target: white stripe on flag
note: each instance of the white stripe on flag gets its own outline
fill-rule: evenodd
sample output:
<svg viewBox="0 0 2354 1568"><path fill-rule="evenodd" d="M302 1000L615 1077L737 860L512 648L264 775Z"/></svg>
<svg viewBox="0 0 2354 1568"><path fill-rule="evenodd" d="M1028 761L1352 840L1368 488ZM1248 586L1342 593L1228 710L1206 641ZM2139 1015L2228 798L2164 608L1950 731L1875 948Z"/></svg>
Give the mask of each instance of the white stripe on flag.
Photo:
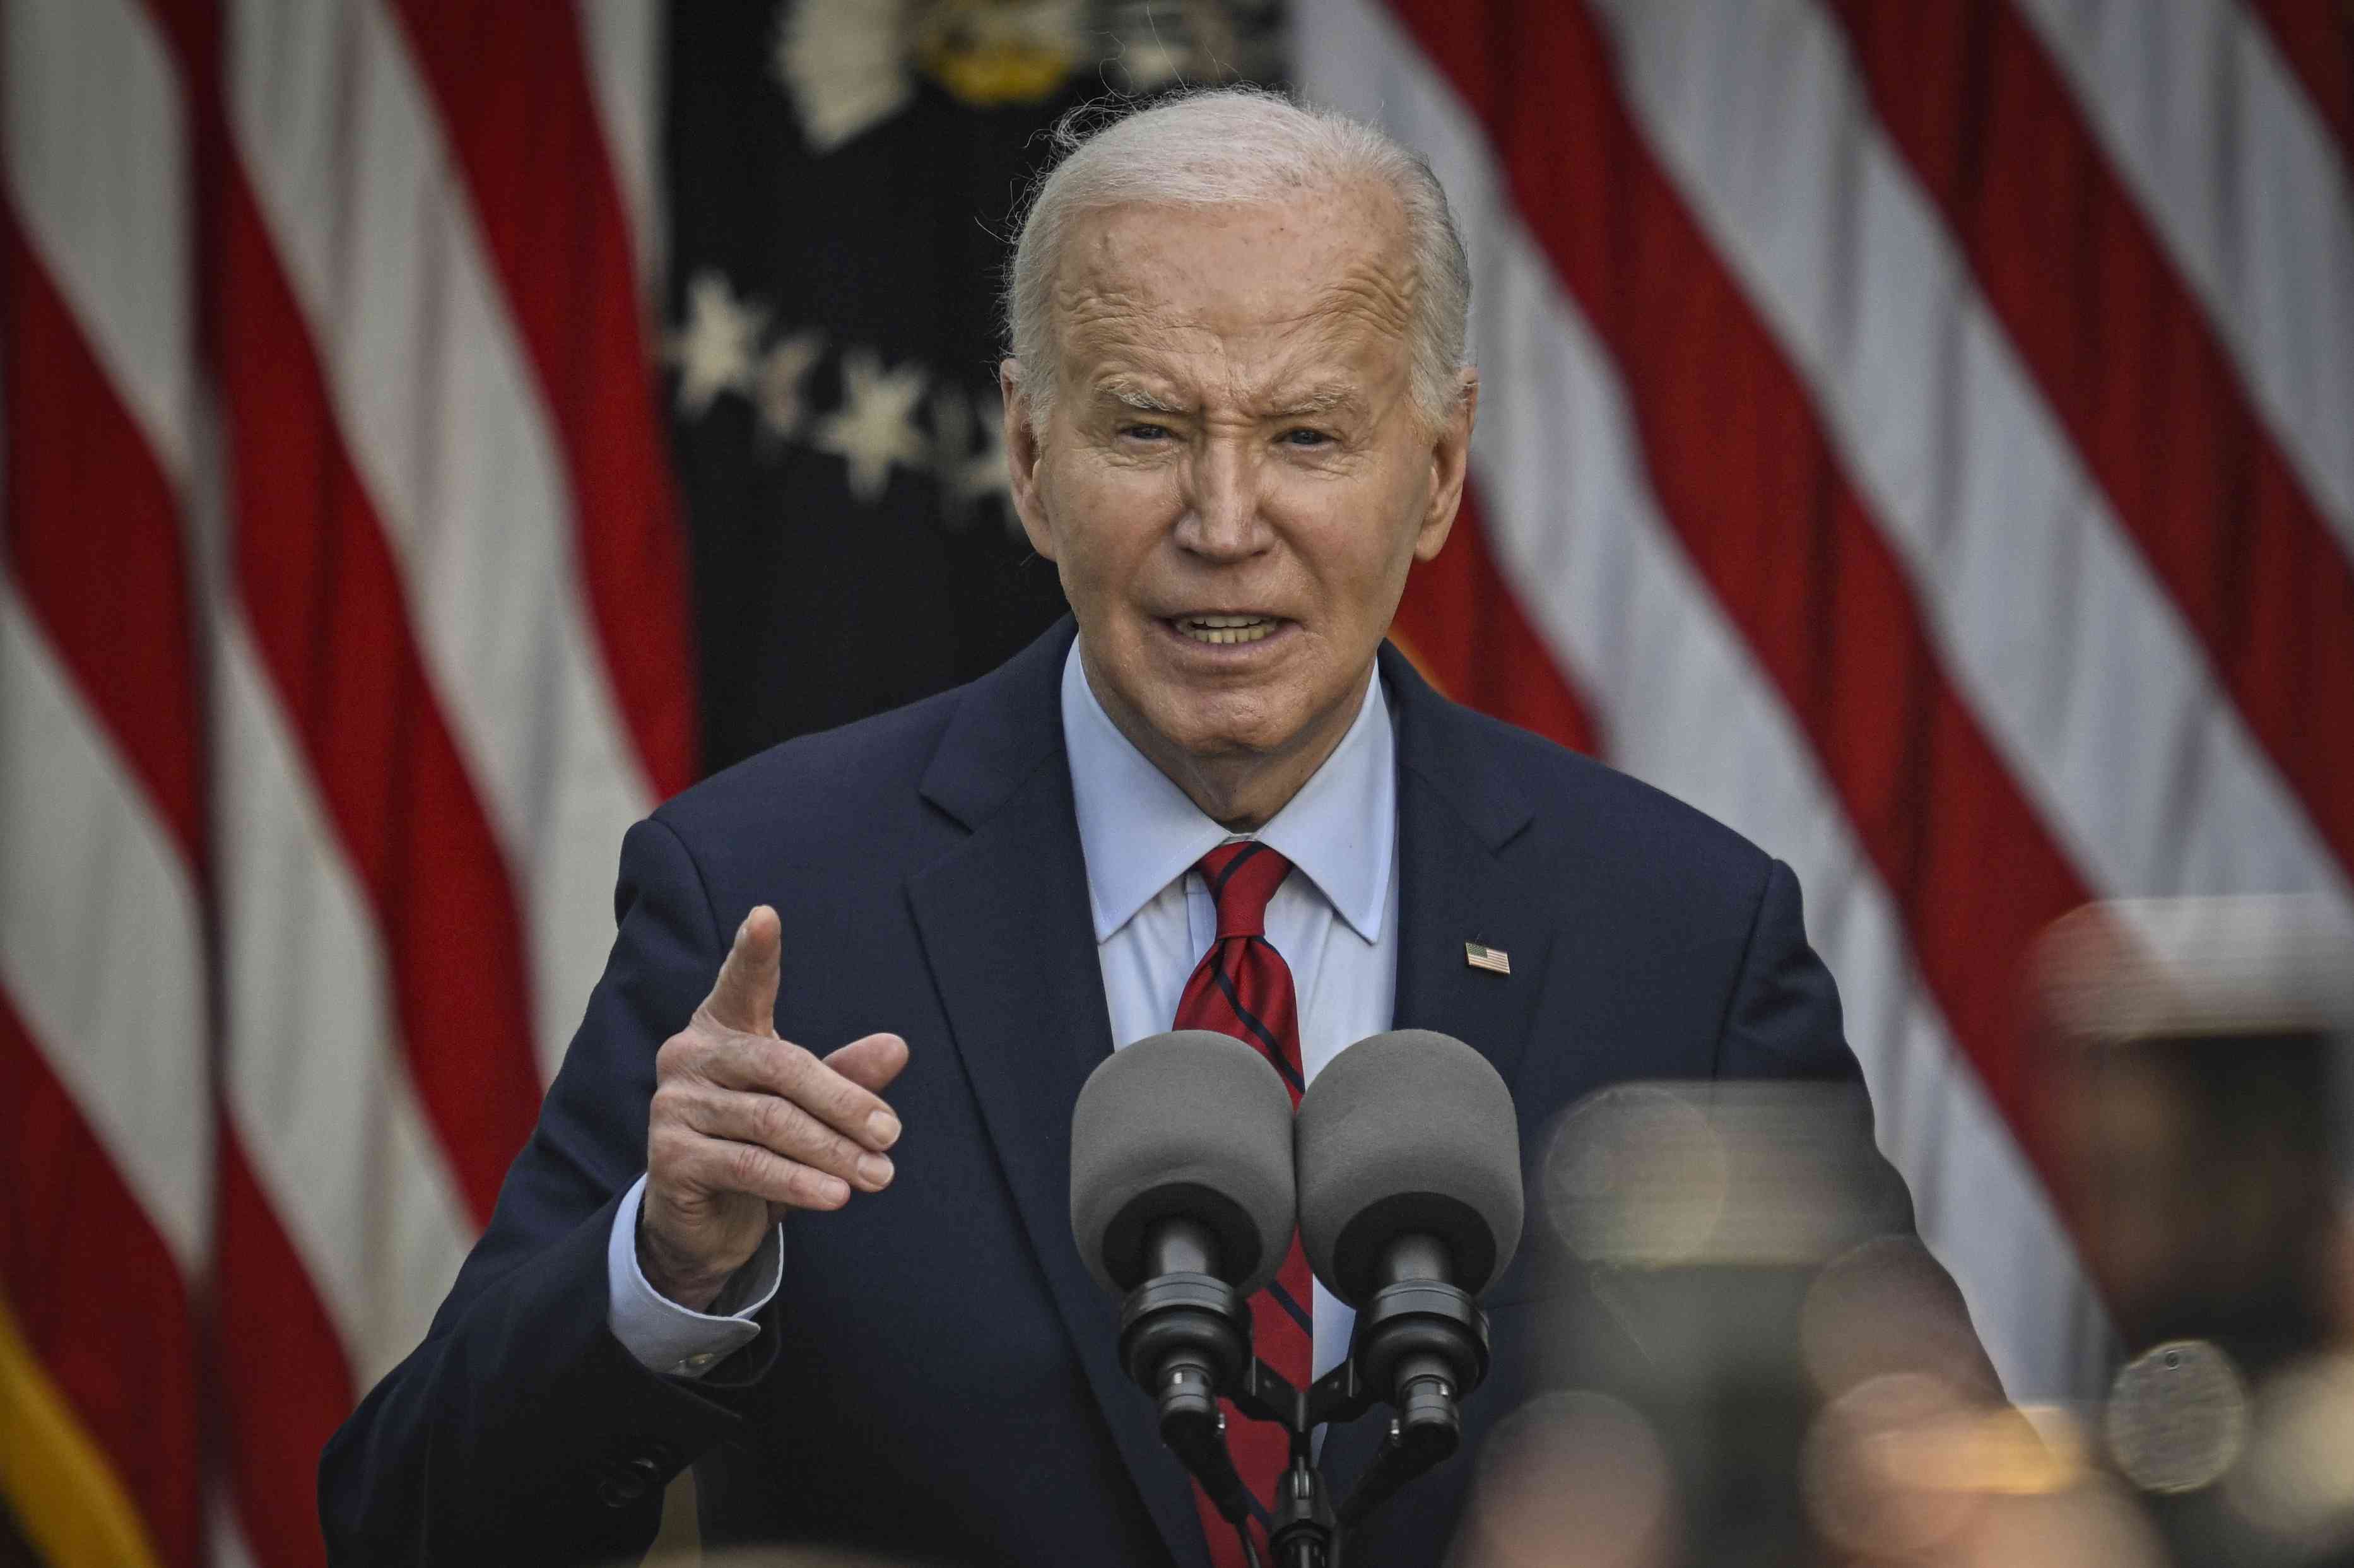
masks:
<svg viewBox="0 0 2354 1568"><path fill-rule="evenodd" d="M552 1075L600 969L611 936L610 873L614 845L652 802L585 620L569 494L549 428L435 111L395 23L368 0L244 0L235 7L232 117L261 206L323 365L346 444L394 546L427 664L512 871L531 949L535 1044L544 1077Z"/></svg>
<svg viewBox="0 0 2354 1568"><path fill-rule="evenodd" d="M2303 890L2349 898L2335 863L2216 683L2201 650L2105 504L1973 283L1965 262L1874 120L1837 28L1807 0L1734 5L1617 3L1596 7L1615 26L1629 106L1812 392L1883 534L1897 549L1948 668L2028 796L2094 886L2112 895Z"/></svg>
<svg viewBox="0 0 2354 1568"><path fill-rule="evenodd" d="M472 1241L474 1230L403 1066L381 950L367 902L350 873L242 624L225 616L214 662L223 981L229 1108L242 1145L318 1289L361 1388L369 1387L420 1340Z"/></svg>
<svg viewBox="0 0 2354 1568"><path fill-rule="evenodd" d="M0 58L6 69L5 144L10 193L32 241L164 470L176 478L187 474L193 401L189 171L180 90L173 67L147 16L122 0L11 0L0 12ZM105 104L108 134L93 134L92 104Z"/></svg>
<svg viewBox="0 0 2354 1568"><path fill-rule="evenodd" d="M665 11L639 0L575 0L599 122L631 232L631 249L639 278L652 285L642 290L649 323L661 296L664 200L656 175L663 90ZM657 341L659 334L650 328L647 341Z"/></svg>
<svg viewBox="0 0 2354 1568"><path fill-rule="evenodd" d="M205 1069L207 1021L197 899L180 853L90 715L7 577L0 574L0 714L5 714L7 742L0 752L0 979L46 1055L190 1280L204 1277L208 1263L213 1128Z"/></svg>
<svg viewBox="0 0 2354 1568"><path fill-rule="evenodd" d="M2091 128L2211 316L2265 419L2321 512L2354 555L2354 177L2304 91L2278 57L2268 31L2235 0L2168 0L2161 5L2104 0L2013 0L2073 88Z"/></svg>

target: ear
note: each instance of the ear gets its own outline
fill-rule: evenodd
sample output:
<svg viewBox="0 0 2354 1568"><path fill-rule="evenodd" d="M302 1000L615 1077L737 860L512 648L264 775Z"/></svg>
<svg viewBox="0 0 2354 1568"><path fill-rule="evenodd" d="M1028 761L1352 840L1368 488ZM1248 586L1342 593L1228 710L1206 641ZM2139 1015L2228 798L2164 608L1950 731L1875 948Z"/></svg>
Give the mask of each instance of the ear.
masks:
<svg viewBox="0 0 2354 1568"><path fill-rule="evenodd" d="M1023 366L1011 357L1000 361L1000 376L1004 438L1012 501L1031 546L1042 557L1051 562L1057 559L1053 535L1037 485L1037 472L1042 449L1033 405L1024 389Z"/></svg>
<svg viewBox="0 0 2354 1568"><path fill-rule="evenodd" d="M1427 562L1437 555L1447 540L1459 508L1468 472L1468 462L1479 400L1479 384L1477 370L1467 368L1462 372L1458 399L1431 438L1432 486L1426 511L1416 538L1416 559Z"/></svg>

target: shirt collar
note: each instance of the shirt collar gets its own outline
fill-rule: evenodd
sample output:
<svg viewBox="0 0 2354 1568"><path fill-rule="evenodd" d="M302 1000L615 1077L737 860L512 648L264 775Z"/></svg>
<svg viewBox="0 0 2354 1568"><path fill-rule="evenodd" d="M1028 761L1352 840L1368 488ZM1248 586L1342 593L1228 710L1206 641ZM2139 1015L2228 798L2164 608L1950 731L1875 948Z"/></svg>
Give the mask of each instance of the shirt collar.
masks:
<svg viewBox="0 0 2354 1568"><path fill-rule="evenodd" d="M1097 941L1104 941L1229 834L1140 753L1110 721L1086 679L1076 641L1066 660L1059 700ZM1334 751L1295 796L1256 834L1311 880L1345 922L1368 943L1379 940L1395 840L1395 736L1376 672L1371 675L1356 717Z"/></svg>

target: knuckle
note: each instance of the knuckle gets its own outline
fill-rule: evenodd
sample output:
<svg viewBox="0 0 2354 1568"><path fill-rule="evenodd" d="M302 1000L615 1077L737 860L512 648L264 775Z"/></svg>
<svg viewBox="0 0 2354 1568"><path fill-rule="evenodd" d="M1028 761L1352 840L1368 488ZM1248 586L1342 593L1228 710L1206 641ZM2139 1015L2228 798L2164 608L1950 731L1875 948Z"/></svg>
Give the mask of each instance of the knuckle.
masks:
<svg viewBox="0 0 2354 1568"><path fill-rule="evenodd" d="M652 1097L650 1107L650 1122L658 1130L685 1121L689 1097L676 1082L659 1084Z"/></svg>
<svg viewBox="0 0 2354 1568"><path fill-rule="evenodd" d="M764 1075L781 1093L798 1094L810 1078L811 1069L819 1065L811 1053L793 1043L776 1039L763 1041Z"/></svg>
<svg viewBox="0 0 2354 1568"><path fill-rule="evenodd" d="M800 1137L808 1120L806 1113L790 1100L772 1096L764 1096L757 1102L753 1116L753 1131L758 1141L772 1149L782 1150Z"/></svg>
<svg viewBox="0 0 2354 1568"><path fill-rule="evenodd" d="M833 1207L832 1194L822 1174L806 1167L796 1167L786 1181L790 1202L804 1207Z"/></svg>
<svg viewBox="0 0 2354 1568"><path fill-rule="evenodd" d="M655 1064L658 1082L666 1082L690 1073L694 1068L702 1043L691 1027L670 1036L658 1050Z"/></svg>
<svg viewBox="0 0 2354 1568"><path fill-rule="evenodd" d="M833 1069L827 1067L812 1086L814 1097L818 1100L822 1113L829 1121L840 1126L863 1118L869 1097L865 1090Z"/></svg>
<svg viewBox="0 0 2354 1568"><path fill-rule="evenodd" d="M723 1166L727 1185L734 1191L753 1193L764 1193L768 1173L768 1157L763 1150L750 1145L737 1144L730 1146Z"/></svg>
<svg viewBox="0 0 2354 1568"><path fill-rule="evenodd" d="M692 1139L679 1128L662 1128L656 1127L645 1140L645 1171L659 1184L668 1184L684 1167L692 1148Z"/></svg>

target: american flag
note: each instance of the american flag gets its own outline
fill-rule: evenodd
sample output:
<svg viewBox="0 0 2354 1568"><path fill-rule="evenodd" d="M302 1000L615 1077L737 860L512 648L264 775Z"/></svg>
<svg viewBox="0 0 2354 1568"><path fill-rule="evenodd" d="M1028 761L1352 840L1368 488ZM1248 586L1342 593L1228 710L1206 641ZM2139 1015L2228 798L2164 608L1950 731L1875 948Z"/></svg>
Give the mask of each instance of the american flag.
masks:
<svg viewBox="0 0 2354 1568"><path fill-rule="evenodd" d="M642 5L482 5L461 0L9 0L5 7L5 585L0 591L0 1276L7 1419L41 1433L42 1472L6 1475L14 1528L49 1563L320 1562L313 1478L321 1444L361 1393L414 1343L488 1212L610 942L612 848L629 823L690 779L693 726L683 577L642 304L654 18Z"/></svg>
<svg viewBox="0 0 2354 1568"><path fill-rule="evenodd" d="M5 447L0 594L0 1521L49 1563L317 1563L312 1478L327 1431L419 1336L522 1141L610 939L610 881L623 827L693 774L695 684L654 360L660 22L646 0L0 0ZM1894 1157L2015 1394L2074 1387L2099 1325L2037 1176L2017 976L2034 932L2087 897L2295 890L2354 915L2354 17L2338 0L1295 0L1292 71L1306 93L1377 120L1433 157L1471 245L1482 412L1468 516L1410 591L1399 635L1454 694L1607 758L1726 820L1797 866Z"/></svg>

